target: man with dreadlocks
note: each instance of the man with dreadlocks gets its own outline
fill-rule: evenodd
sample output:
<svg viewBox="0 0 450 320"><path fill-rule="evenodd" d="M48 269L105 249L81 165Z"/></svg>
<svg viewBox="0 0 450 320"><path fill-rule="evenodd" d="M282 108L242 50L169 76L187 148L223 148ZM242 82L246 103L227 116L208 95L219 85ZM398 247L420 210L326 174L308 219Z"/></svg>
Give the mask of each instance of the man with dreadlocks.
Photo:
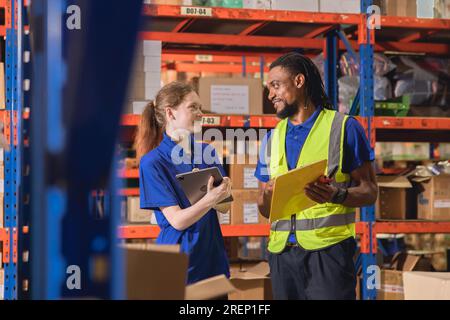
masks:
<svg viewBox="0 0 450 320"><path fill-rule="evenodd" d="M328 161L326 174L330 179L320 179L304 188L305 194L317 204L311 208L272 223L268 247L274 299L355 299L356 278L353 258L356 246L355 237L355 208L373 204L377 197L377 185L372 163L374 157L363 129L355 119L333 110L333 106L329 103L319 71L310 59L298 53L288 53L279 58L271 64L267 85L269 92L268 98L273 104L280 121L274 130L268 133L262 144L255 174L259 181L259 191L258 206L262 215L269 217L272 198L273 178L301 166L325 159Z"/></svg>

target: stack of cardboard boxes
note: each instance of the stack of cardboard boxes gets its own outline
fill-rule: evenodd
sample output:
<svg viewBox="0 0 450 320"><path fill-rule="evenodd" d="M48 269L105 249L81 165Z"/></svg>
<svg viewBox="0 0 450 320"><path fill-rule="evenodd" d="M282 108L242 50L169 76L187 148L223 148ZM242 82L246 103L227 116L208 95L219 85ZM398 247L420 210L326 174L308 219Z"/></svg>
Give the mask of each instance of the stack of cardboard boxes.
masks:
<svg viewBox="0 0 450 320"><path fill-rule="evenodd" d="M156 94L161 87L161 59L162 45L161 41L151 41L145 40L143 41L139 41L136 50L133 71L131 75L131 85L129 89L129 94L126 113L141 114L145 107L150 100L154 100Z"/></svg>
<svg viewBox="0 0 450 320"><path fill-rule="evenodd" d="M429 251L415 252L411 251L407 253L400 253L394 256L389 268L381 270L380 281L380 286L377 292L377 300L405 300L428 299L437 300L450 298L450 273L446 272L435 272L431 262L431 257L437 252Z"/></svg>
<svg viewBox="0 0 450 320"><path fill-rule="evenodd" d="M257 201L258 199L258 180L254 175L256 167L256 163L254 161L250 161L251 157L233 157L230 166L230 178L232 182L232 195L234 199L231 209L231 217L230 222L232 225L251 224L267 224L268 220L262 216L259 212Z"/></svg>
<svg viewBox="0 0 450 320"><path fill-rule="evenodd" d="M450 220L450 175L442 174L437 176L427 177L410 177L409 179L404 176L378 176L379 194L376 205L376 217L379 219L398 219L402 220L407 219L442 220Z"/></svg>

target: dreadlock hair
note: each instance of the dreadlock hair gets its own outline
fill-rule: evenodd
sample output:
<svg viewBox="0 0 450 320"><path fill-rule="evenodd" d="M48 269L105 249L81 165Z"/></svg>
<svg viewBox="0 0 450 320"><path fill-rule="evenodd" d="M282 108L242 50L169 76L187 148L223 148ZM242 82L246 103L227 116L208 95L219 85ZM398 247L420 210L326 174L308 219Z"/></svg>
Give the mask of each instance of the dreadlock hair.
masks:
<svg viewBox="0 0 450 320"><path fill-rule="evenodd" d="M270 70L278 66L279 66L285 69L294 77L301 73L305 78L305 88L306 98L315 106L321 106L327 109L334 109L326 93L322 79L318 69L311 59L297 52L290 52L278 58L270 65Z"/></svg>

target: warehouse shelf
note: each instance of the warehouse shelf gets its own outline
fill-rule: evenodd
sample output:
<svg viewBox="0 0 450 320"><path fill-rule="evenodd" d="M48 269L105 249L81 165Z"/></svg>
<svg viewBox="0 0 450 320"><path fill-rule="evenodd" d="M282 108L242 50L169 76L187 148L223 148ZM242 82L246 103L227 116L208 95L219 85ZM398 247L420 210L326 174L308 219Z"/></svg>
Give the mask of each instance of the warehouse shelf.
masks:
<svg viewBox="0 0 450 320"><path fill-rule="evenodd" d="M269 236L270 224L265 224L263 225L221 225L222 234L226 237L249 236ZM158 236L160 229L157 225L126 225L119 227L119 237L125 239L134 239L141 238L146 239L151 238L155 238Z"/></svg>
<svg viewBox="0 0 450 320"><path fill-rule="evenodd" d="M375 116L373 119L375 129L383 129L406 130L410 129L417 130L450 130L450 118L422 117L395 117ZM275 115L253 115L249 116L239 115L226 115L212 114L202 116L202 126L207 127L242 127L265 128L274 128L279 121ZM137 126L140 121L140 115L129 114L122 117L122 126ZM356 117L360 120L361 120L361 117Z"/></svg>
<svg viewBox="0 0 450 320"><path fill-rule="evenodd" d="M414 117L374 117L374 124L376 129L394 129L405 130L409 129L422 130L450 130L450 118Z"/></svg>
<svg viewBox="0 0 450 320"><path fill-rule="evenodd" d="M270 224L261 224L255 225L243 224L241 225L221 225L222 234L226 237L247 236L268 236L270 229ZM157 225L143 224L145 225L124 225L119 227L119 237L123 239L148 239L155 238L158 236L160 229ZM356 234L363 234L363 229L362 222L356 222Z"/></svg>
<svg viewBox="0 0 450 320"><path fill-rule="evenodd" d="M139 196L139 188L124 188L119 190L119 195L122 196Z"/></svg>
<svg viewBox="0 0 450 320"><path fill-rule="evenodd" d="M197 52L201 49L226 49L233 52L230 48L246 48L250 50L261 48L277 50L299 48L322 51L324 45L324 39L316 38L340 25L345 27L349 32L348 37L349 44L356 50L359 45L358 33L364 25L365 15L357 14L344 14L266 10L215 8L208 8L194 12L187 12L186 7L166 5L144 5L143 14L151 19L140 35L141 39L152 40L162 40L165 44L165 50L176 49L182 45L184 49L193 49ZM447 39L450 34L450 19L425 19L406 17L396 17L382 16L380 20L380 28L375 31L376 42L373 47L375 51L385 51L421 53L428 53L432 55L450 55L450 46ZM341 41L339 48L345 50L345 46Z"/></svg>
<svg viewBox="0 0 450 320"><path fill-rule="evenodd" d="M406 233L410 234L421 233L450 233L450 221L417 221L413 220L411 221L378 221L374 223L373 227L376 233Z"/></svg>
<svg viewBox="0 0 450 320"><path fill-rule="evenodd" d="M137 169L123 169L118 172L118 176L121 178L130 179L139 178L139 170Z"/></svg>
<svg viewBox="0 0 450 320"><path fill-rule="evenodd" d="M409 233L407 234L426 233L450 233L450 221L378 221L373 224L373 227L376 233L398 234ZM270 226L269 224L262 224L260 225L221 225L222 234L226 237L247 236L269 236ZM123 239L148 239L155 238L159 235L160 228L155 225L124 225L119 228L119 237ZM363 234L363 222L356 222L356 234Z"/></svg>
<svg viewBox="0 0 450 320"><path fill-rule="evenodd" d="M123 189L119 189L117 194L120 196L139 196L139 188L121 188ZM93 191L92 194L92 196L104 196L106 192L102 191Z"/></svg>

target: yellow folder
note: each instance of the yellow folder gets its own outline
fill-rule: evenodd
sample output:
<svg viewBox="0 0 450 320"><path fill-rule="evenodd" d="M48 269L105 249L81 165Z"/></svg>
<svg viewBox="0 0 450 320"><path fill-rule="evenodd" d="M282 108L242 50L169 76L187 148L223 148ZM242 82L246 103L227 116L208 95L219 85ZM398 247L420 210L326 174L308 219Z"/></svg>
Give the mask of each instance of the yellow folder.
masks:
<svg viewBox="0 0 450 320"><path fill-rule="evenodd" d="M317 180L320 176L325 174L327 164L327 160L322 160L311 164L295 169L288 172L275 178L270 213L270 222L289 217L294 214L309 208L318 204L306 196L304 189L306 185Z"/></svg>

